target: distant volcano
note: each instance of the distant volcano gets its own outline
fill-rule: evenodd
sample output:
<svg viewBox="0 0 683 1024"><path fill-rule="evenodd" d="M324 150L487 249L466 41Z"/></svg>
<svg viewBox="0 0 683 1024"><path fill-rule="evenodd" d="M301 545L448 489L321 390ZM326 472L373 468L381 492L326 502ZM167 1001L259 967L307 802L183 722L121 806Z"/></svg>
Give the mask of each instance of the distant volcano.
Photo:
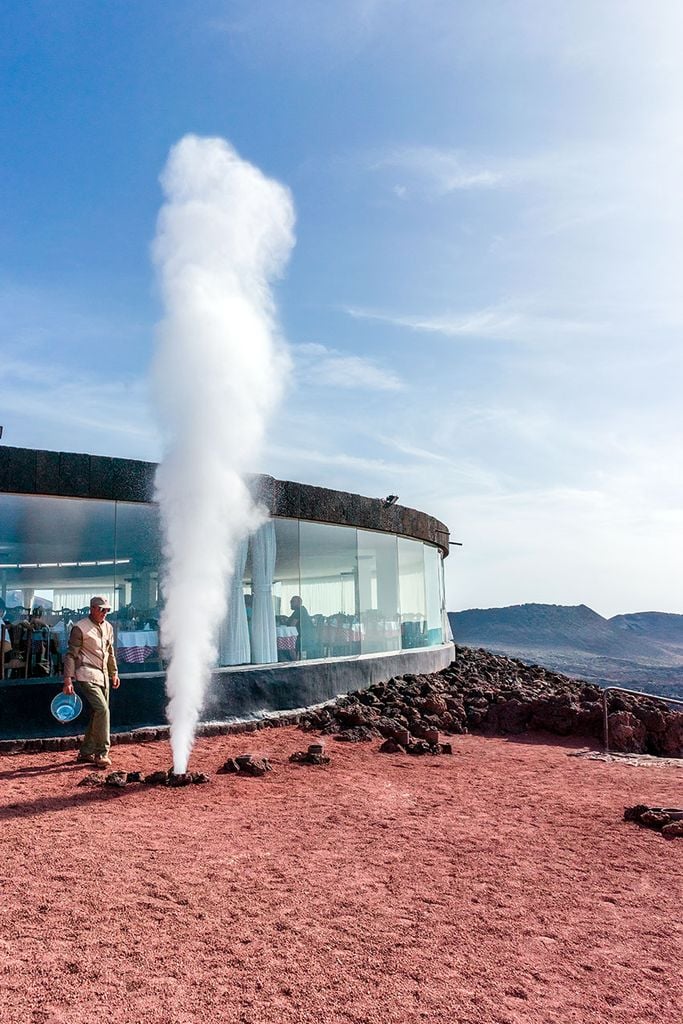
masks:
<svg viewBox="0 0 683 1024"><path fill-rule="evenodd" d="M683 697L683 615L655 612L644 612L621 615L606 619L585 605L569 606L538 604L525 604L500 608L474 609L448 614L455 641L471 647L482 647L606 685L612 683L655 692L664 692Z"/></svg>

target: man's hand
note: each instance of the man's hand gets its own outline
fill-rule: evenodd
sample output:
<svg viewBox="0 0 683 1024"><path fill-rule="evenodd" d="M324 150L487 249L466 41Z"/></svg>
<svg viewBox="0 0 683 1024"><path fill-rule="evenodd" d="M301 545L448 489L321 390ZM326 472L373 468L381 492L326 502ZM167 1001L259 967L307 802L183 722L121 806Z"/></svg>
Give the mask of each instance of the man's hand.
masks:
<svg viewBox="0 0 683 1024"><path fill-rule="evenodd" d="M72 695L74 693L74 689L72 681L70 677L65 676L63 680L63 693L68 695Z"/></svg>
<svg viewBox="0 0 683 1024"><path fill-rule="evenodd" d="M120 678L116 674L112 679L111 684L113 688L114 689L115 689L119 688L120 684Z"/></svg>

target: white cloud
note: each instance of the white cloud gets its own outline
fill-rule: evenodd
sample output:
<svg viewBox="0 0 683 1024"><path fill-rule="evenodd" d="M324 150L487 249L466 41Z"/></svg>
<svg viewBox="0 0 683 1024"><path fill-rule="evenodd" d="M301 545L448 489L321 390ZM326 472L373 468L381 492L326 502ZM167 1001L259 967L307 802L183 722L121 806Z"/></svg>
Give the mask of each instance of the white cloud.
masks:
<svg viewBox="0 0 683 1024"><path fill-rule="evenodd" d="M293 346L296 368L296 373L300 380L308 386L342 388L352 390L364 390L394 392L403 390L404 384L394 372L382 367L374 361L365 357L345 354L317 343L305 343Z"/></svg>
<svg viewBox="0 0 683 1024"><path fill-rule="evenodd" d="M270 455L279 460L283 460L315 464L327 467L337 467L376 474L390 473L395 475L405 470L400 464L377 458L372 458L355 455L339 451L326 451L309 448L288 446L284 447L273 443L268 449ZM318 483L325 482L318 479Z"/></svg>
<svg viewBox="0 0 683 1024"><path fill-rule="evenodd" d="M408 315L350 307L345 310L354 319L374 320L411 330L442 335L448 337L477 337L511 341L551 341L555 338L597 333L604 329L603 325L558 317L537 315L502 305L461 314L455 313L444 314Z"/></svg>
<svg viewBox="0 0 683 1024"><path fill-rule="evenodd" d="M267 58L270 62L287 60L305 55L307 67L316 62L349 61L363 51L382 31L386 15L404 5L405 0L346 0L342 3L331 3L327 0L291 0L287 4L277 0L225 0L223 13L219 12L206 23L211 33L224 35L248 57L259 62Z"/></svg>
<svg viewBox="0 0 683 1024"><path fill-rule="evenodd" d="M376 440L383 444L396 450L404 454L416 457L418 459L433 462L448 462L446 456L412 444L400 437L391 437L383 435L379 435Z"/></svg>
<svg viewBox="0 0 683 1024"><path fill-rule="evenodd" d="M146 380L129 374L102 376L76 369L68 371L61 361L43 357L40 361L11 359L4 362L0 390L0 401L4 426L3 443L11 445L77 451L133 458L153 459L159 456L159 438L149 411Z"/></svg>
<svg viewBox="0 0 683 1024"><path fill-rule="evenodd" d="M663 514L644 494L634 505L610 478L604 481L604 487L584 490L572 487L526 490L486 496L471 493L451 498L442 503L442 514L464 546L447 559L449 608L498 606L529 601L568 604L588 603L603 615L646 610L680 611L680 577L683 572L683 552L678 540L683 530L683 514L680 509Z"/></svg>
<svg viewBox="0 0 683 1024"><path fill-rule="evenodd" d="M421 187L440 195L454 191L474 189L499 187L507 183L502 170L495 170L469 161L461 152L426 146L411 146L389 150L371 159L370 169L374 171L389 169L400 171L409 176L416 188ZM408 190L405 184L398 184L393 189L400 198L404 198Z"/></svg>
<svg viewBox="0 0 683 1024"><path fill-rule="evenodd" d="M159 456L159 438L148 407L146 354L141 357L146 337L152 332L133 320L122 322L80 306L76 300L56 290L20 285L7 280L0 282L0 329L3 335L3 362L0 377L0 402L5 444L149 459ZM130 360L131 349L136 357Z"/></svg>

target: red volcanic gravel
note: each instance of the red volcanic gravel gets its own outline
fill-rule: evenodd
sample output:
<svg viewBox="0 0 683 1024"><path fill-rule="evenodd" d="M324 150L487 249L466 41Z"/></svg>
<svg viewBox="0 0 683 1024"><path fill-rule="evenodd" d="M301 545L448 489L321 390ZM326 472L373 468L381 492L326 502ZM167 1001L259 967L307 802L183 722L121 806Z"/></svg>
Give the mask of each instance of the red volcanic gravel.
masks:
<svg viewBox="0 0 683 1024"><path fill-rule="evenodd" d="M683 804L683 766L634 767L567 756L576 744L525 737L511 740L455 736L453 757L383 755L373 744L326 743L333 762L324 768L291 764L287 757L312 739L288 728L197 741L190 768L211 773L211 784L170 790L134 785L121 789L76 787L87 770L66 753L25 754L0 758L0 878L0 1021L26 1024L280 1024L358 1022L365 1024L590 1022L624 1024L680 1020L683 999L683 842L621 820L625 805L677 806ZM145 773L169 767L167 744L114 747L114 768ZM228 758L247 752L268 758L274 769L259 779L213 773Z"/></svg>

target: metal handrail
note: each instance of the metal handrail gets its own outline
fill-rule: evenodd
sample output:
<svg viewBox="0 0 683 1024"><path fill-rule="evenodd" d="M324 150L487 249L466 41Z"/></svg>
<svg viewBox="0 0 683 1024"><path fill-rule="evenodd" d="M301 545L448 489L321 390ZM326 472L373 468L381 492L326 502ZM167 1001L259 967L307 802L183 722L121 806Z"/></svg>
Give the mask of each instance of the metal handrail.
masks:
<svg viewBox="0 0 683 1024"><path fill-rule="evenodd" d="M609 754L609 716L607 704L607 694L610 692L619 692L641 697L645 697L675 704L683 705L683 699L676 698L627 689L622 687L614 686L603 688L602 698L603 708L603 728L604 752Z"/></svg>

